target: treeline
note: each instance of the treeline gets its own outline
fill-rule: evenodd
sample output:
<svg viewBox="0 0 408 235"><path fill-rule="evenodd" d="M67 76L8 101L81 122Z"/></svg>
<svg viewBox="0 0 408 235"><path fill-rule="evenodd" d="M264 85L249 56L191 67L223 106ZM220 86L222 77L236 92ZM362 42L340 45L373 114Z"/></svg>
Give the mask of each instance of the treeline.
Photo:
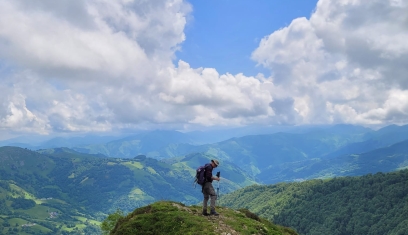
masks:
<svg viewBox="0 0 408 235"><path fill-rule="evenodd" d="M359 177L344 177L327 180L316 180L294 183L284 183L267 186L253 186L242 189L221 198L220 203L225 206L236 208L247 208L261 216L268 218L279 224L295 228L299 234L310 235L343 235L362 234L379 235L394 234L399 235L408 234L408 170L402 170L397 172L371 174Z"/></svg>
<svg viewBox="0 0 408 235"><path fill-rule="evenodd" d="M35 206L36 204L34 200L21 198L14 198L13 200L12 198L12 203L11 205L13 209L21 209L26 210L31 208Z"/></svg>

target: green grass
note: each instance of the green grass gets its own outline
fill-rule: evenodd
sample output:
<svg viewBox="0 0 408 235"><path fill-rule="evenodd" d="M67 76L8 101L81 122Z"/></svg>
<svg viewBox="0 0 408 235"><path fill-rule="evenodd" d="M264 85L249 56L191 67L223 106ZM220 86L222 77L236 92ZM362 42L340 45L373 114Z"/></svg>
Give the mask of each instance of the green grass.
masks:
<svg viewBox="0 0 408 235"><path fill-rule="evenodd" d="M168 201L161 201L152 204L145 207L139 208L120 219L111 233L113 235L153 234L157 235L164 234L168 235L185 234L198 235L202 234L211 235L226 233L225 234L236 232L246 235L255 234L269 234L273 235L290 234L296 234L293 230L276 225L264 219L258 217L254 214L246 210L239 211L226 208L218 208L219 216L201 216L201 207L197 206L186 206L180 203Z"/></svg>
<svg viewBox="0 0 408 235"><path fill-rule="evenodd" d="M132 162L128 162L120 163L132 170L137 169L143 169L143 165L139 162L135 161L130 161Z"/></svg>
<svg viewBox="0 0 408 235"><path fill-rule="evenodd" d="M102 223L99 221L94 220L86 218L87 217L77 216L72 216L79 221L81 221L83 223L89 222L87 223L92 224L98 226Z"/></svg>
<svg viewBox="0 0 408 235"><path fill-rule="evenodd" d="M38 224L34 225L35 226L25 227L23 229L22 225L30 223L31 224L36 222L34 222L19 218L10 218L12 219L8 219L10 226L9 228L13 229L15 228L19 229L18 234L31 234L36 233L40 234L47 233L51 232L51 230ZM4 229L2 234L6 234L9 232L5 230ZM27 230L26 231L26 232L23 231ZM16 225L17 223L17 227Z"/></svg>
<svg viewBox="0 0 408 235"><path fill-rule="evenodd" d="M12 191L13 189L15 193L10 195L13 197L22 197L26 199L30 199L34 200L35 198L34 196L26 191L20 187L14 184L10 183L9 185Z"/></svg>
<svg viewBox="0 0 408 235"><path fill-rule="evenodd" d="M75 227L68 228L68 227L64 225L65 226L62 226L61 230L66 231L72 232L73 231L77 229L80 230L85 228L87 226L83 224L76 224Z"/></svg>
<svg viewBox="0 0 408 235"><path fill-rule="evenodd" d="M149 173L158 175L158 173L151 167L147 167L147 169Z"/></svg>
<svg viewBox="0 0 408 235"><path fill-rule="evenodd" d="M56 209L45 206L40 205L36 205L36 206L27 210L21 210L22 213L23 212L28 215L32 218L41 219L45 219L50 217L49 212L54 211L52 212L58 211L56 212L60 213L60 211ZM19 211L21 211L20 210L16 210Z"/></svg>
<svg viewBox="0 0 408 235"><path fill-rule="evenodd" d="M129 192L128 198L134 200L154 200L154 198L148 195L140 189L138 188L133 189L130 193Z"/></svg>
<svg viewBox="0 0 408 235"><path fill-rule="evenodd" d="M19 224L17 225L20 226L24 224L27 224L28 222L29 221L19 218L11 218L13 219L9 219L8 221L12 227L15 227L15 224Z"/></svg>

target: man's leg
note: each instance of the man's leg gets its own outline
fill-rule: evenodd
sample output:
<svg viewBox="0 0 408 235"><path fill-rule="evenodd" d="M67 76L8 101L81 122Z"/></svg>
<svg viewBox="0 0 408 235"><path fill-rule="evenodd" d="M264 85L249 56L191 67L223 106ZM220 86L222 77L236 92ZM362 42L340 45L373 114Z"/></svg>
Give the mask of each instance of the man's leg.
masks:
<svg viewBox="0 0 408 235"><path fill-rule="evenodd" d="M208 215L207 211L207 207L208 201L210 197L208 194L204 194L203 206L203 210L202 214L204 215Z"/></svg>
<svg viewBox="0 0 408 235"><path fill-rule="evenodd" d="M203 203L203 210L202 214L206 216L210 214L207 213L207 207L208 201L210 197L211 196L207 193L208 189L208 183L205 183L202 190L204 198Z"/></svg>
<svg viewBox="0 0 408 235"><path fill-rule="evenodd" d="M216 195L211 195L210 197L211 199L210 203L210 207L211 211L215 211L215 206L217 198L217 196Z"/></svg>
<svg viewBox="0 0 408 235"><path fill-rule="evenodd" d="M210 208L211 210L210 215L220 215L215 211L215 207L217 196L213 187L211 183L210 182L209 189L209 194L211 199L210 204Z"/></svg>

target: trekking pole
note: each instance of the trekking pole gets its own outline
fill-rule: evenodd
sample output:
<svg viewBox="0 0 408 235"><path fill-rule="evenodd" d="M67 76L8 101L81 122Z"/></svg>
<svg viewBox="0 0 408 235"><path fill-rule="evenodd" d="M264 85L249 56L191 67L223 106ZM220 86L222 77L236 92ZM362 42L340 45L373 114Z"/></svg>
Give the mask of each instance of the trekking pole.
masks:
<svg viewBox="0 0 408 235"><path fill-rule="evenodd" d="M217 191L217 200L219 200L219 189L220 185L219 187L220 183L220 179L218 180ZM219 178L220 178L220 172L217 172L216 176Z"/></svg>
<svg viewBox="0 0 408 235"><path fill-rule="evenodd" d="M217 200L221 199L220 198L219 193L219 189L220 185L219 187L220 183L218 180L217 193Z"/></svg>

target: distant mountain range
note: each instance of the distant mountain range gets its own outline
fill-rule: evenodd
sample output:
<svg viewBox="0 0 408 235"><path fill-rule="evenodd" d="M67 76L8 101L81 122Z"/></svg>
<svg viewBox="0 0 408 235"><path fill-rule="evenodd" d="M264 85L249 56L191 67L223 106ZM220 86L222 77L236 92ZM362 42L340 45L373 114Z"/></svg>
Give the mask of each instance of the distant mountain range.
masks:
<svg viewBox="0 0 408 235"><path fill-rule="evenodd" d="M80 230L88 220L87 234L92 234L93 229L92 224L96 226L107 213L119 208L126 212L159 200L170 200L188 204L197 204L203 199L200 188L192 188L193 176L196 168L208 162L213 158L220 160L221 181L220 190L221 195L255 184L273 184L281 182L297 182L319 178L332 178L342 176L354 176L399 170L408 168L408 126L389 126L376 131L364 127L345 125L338 126L316 127L287 132L248 135L202 144L203 137L196 133L192 134L170 131L153 131L116 139L112 137L102 137L92 140L87 138L69 139L61 138L46 142L49 146L68 145L72 147L39 148L34 151L24 148L8 146L0 148L0 233L31 223L43 223L37 232L53 234L57 231L71 231L73 226ZM61 213L65 216L63 220L44 221L50 216L48 211ZM105 139L106 144L94 144Z"/></svg>
<svg viewBox="0 0 408 235"><path fill-rule="evenodd" d="M388 172L408 168L408 140L406 140L389 146L358 154L351 154L343 155L333 158L320 159L320 158L271 166L257 176L260 181L267 183L276 183L284 181L301 181L309 179L322 178L330 178L338 176L355 176L364 175L369 173Z"/></svg>
<svg viewBox="0 0 408 235"><path fill-rule="evenodd" d="M58 138L47 141L37 147L68 147L78 152L102 157L125 158L131 158L141 155L160 160L183 157L189 154L200 153L210 155L222 161L233 162L239 167L261 183L270 183L347 175L358 175L378 171L388 171L401 169L407 166L404 153L398 153L400 157L386 160L393 162L386 167L382 165L382 161L373 162L368 156L372 153L376 155L376 149L384 154L388 151L393 152L394 144L402 143L408 139L408 125L403 126L391 125L375 131L365 127L350 125L335 125L333 126L321 126L292 128L269 128L249 130L245 129L225 130L224 134L220 131L183 133L176 131L149 131L130 136L112 140L113 137L86 137L66 139ZM259 133L225 139L232 134L240 135L247 133ZM360 160L356 162L356 155L363 156ZM223 141L216 142L217 139L224 139ZM282 130L286 132L275 132Z"/></svg>
<svg viewBox="0 0 408 235"><path fill-rule="evenodd" d="M153 131L141 131L131 134L121 133L101 134L87 134L67 136L50 137L43 135L26 135L4 140L0 140L0 146L13 146L32 149L32 150L52 148L65 147L69 148L90 145L103 145L113 141L124 139L125 140L135 138L142 138L150 133L155 136L158 133L164 136L170 136L176 132L185 135L184 139L189 139L188 143L197 145L198 144L202 144L215 143L235 137L240 137L248 135L261 134L268 134L280 132L284 132L297 133L306 131L315 127L311 126L298 127L284 126L260 127L252 126L248 127L230 128L201 131L195 131L183 133L176 131L157 130Z"/></svg>

